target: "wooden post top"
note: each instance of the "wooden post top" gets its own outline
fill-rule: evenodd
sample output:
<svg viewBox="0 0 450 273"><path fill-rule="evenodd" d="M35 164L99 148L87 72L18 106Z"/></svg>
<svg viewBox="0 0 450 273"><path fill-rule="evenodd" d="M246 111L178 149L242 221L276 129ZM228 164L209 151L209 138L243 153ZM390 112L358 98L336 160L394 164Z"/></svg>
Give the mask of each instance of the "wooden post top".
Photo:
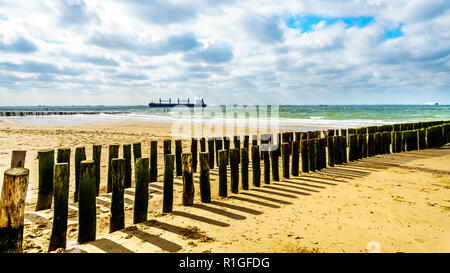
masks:
<svg viewBox="0 0 450 273"><path fill-rule="evenodd" d="M25 176L29 174L29 170L25 168L22 168L18 167L20 168L15 168L9 169L5 171L5 175L17 177L18 176Z"/></svg>

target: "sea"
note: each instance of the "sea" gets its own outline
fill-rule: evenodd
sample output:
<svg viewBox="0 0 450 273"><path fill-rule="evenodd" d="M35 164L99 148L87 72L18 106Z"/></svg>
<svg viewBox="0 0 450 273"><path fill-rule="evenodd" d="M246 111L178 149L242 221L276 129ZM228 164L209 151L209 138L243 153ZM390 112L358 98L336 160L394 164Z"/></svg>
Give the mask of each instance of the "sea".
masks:
<svg viewBox="0 0 450 273"><path fill-rule="evenodd" d="M280 129L308 130L330 128L352 128L377 125L408 122L443 120L450 120L450 105L269 105L209 105L205 108L197 107L193 108L177 107L168 109L160 108L149 108L146 104L136 106L0 106L0 112L10 111L21 112L30 112L49 111L64 112L68 111L79 112L75 115L64 115L0 117L0 120L13 124L17 123L27 125L77 125L116 122L189 122L215 124L222 125L227 124L253 126L259 126L270 123L277 123ZM83 114L83 112L93 112L96 114Z"/></svg>

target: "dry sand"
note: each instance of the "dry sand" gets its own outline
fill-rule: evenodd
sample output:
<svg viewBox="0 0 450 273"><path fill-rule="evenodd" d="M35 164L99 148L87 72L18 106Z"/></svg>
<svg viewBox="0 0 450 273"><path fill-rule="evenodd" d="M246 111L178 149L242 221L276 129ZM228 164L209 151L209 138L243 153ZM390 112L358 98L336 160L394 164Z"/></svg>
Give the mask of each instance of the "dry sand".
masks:
<svg viewBox="0 0 450 273"><path fill-rule="evenodd" d="M36 157L38 149L69 147L86 146L87 158L91 158L93 144L103 144L101 196L97 198L97 240L77 248L77 208L73 201L74 174L72 166L69 212L68 246L72 251L99 252L368 252L372 251L389 252L450 252L450 146L434 149L379 156L309 174L305 174L245 191L241 189L239 194L230 194L228 198L217 197L217 169L211 171L212 203L206 204L200 202L197 178L195 206L181 207L181 178L175 178L174 213L161 214L162 184L160 175L159 182L150 184L149 221L132 226L132 217L134 188L125 190L126 229L109 234L109 217L110 195L106 194L107 145L142 142L143 157L148 157L150 140L159 140L159 175L162 173L162 139L172 137L170 124L146 123L116 123L76 126L27 126L11 124L0 121L0 171L5 171L9 166L12 149L22 149L27 151L26 167L30 169L30 180L26 203L24 251L29 252L47 252L53 216L53 210L34 212L37 195L37 162ZM188 149L190 141L183 142L183 149Z"/></svg>

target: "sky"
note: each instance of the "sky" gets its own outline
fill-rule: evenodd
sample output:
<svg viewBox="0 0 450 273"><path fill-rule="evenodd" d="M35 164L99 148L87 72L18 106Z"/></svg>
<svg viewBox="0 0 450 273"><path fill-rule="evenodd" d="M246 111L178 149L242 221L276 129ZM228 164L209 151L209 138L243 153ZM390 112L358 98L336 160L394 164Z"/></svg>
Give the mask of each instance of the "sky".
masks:
<svg viewBox="0 0 450 273"><path fill-rule="evenodd" d="M450 103L450 0L305 0L301 1L167 0L88 0L46 0L22 1L0 0L0 105L143 105L153 100L202 96L208 104L420 104L427 102Z"/></svg>

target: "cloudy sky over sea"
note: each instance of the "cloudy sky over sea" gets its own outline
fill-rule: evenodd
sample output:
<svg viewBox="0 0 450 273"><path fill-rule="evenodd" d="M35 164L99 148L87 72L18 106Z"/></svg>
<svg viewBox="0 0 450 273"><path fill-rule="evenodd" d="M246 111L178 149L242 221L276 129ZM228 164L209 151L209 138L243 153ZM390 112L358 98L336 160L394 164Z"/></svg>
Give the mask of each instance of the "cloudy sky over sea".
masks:
<svg viewBox="0 0 450 273"><path fill-rule="evenodd" d="M0 105L99 105L123 105L146 104L152 99L203 96L208 104L240 103L319 104L393 104L397 103L414 104L436 101L442 104L450 104L450 0L365 0L243 1L221 0L197 1L161 0L149 1L127 0L48 0L22 1L0 0Z"/></svg>

